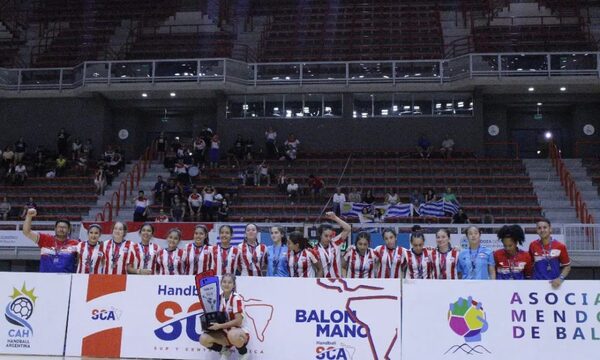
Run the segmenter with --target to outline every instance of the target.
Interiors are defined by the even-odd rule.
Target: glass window
[[[392,116],[393,94],[391,93],[379,93],[374,95],[374,116],[380,116],[385,117]]]
[[[403,116],[414,115],[413,110],[413,102],[411,94],[402,93],[400,94],[394,94],[394,103],[392,107],[392,111],[395,116]]]
[[[283,104],[283,95],[265,95],[265,112],[264,117],[285,117],[285,114]]]
[[[304,112],[303,99],[303,94],[294,94],[292,95],[285,95],[285,107],[283,115],[287,118],[297,117],[301,117],[305,116]]]
[[[432,116],[432,98],[431,94],[425,94],[417,93],[419,94],[414,94],[413,99],[413,115],[421,115]]]
[[[304,116],[317,117],[322,116],[323,112],[322,106],[323,96],[319,94],[307,94],[304,98]]]
[[[323,114],[325,116],[342,116],[342,106],[343,108],[342,94],[327,94],[323,96],[323,101],[324,105]]]
[[[365,118],[373,116],[373,109],[372,105],[374,97],[374,94],[354,94],[354,101],[353,118]]]

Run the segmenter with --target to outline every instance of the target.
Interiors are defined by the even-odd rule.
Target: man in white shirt
[[[346,202],[346,198],[345,194],[341,192],[341,188],[337,187],[336,190],[335,195],[334,193],[332,201],[333,203],[333,209],[336,215],[340,217],[341,207],[342,203]]]
[[[446,135],[445,139],[442,141],[442,145],[441,146],[440,151],[443,157],[448,158],[446,159],[450,158],[455,144],[453,140],[454,139],[451,139],[449,135]]]
[[[298,190],[299,188],[297,183],[294,182],[296,181],[292,178],[287,186],[287,191],[289,199],[290,198],[292,206],[294,204],[297,199]]]
[[[19,162],[15,167],[14,172],[15,170],[15,183],[18,185],[23,185],[28,175],[27,172],[26,166],[22,163]]]

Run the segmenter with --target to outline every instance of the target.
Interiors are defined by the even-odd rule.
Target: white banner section
[[[486,247],[494,251],[503,248],[503,244],[498,238],[496,234],[481,234],[481,246]],[[468,248],[468,241],[466,235],[462,234],[451,234],[450,240],[453,247],[459,247],[463,249]],[[530,244],[539,238],[539,236],[534,234],[526,234],[524,243],[520,247],[527,252]],[[436,234],[425,234],[425,246],[434,248],[437,247],[436,238]],[[553,239],[564,243],[564,235],[552,235]]]
[[[553,290],[547,281],[464,281],[408,280],[403,283],[403,359],[419,359],[425,350],[429,359],[491,359],[508,358],[512,360],[551,359],[597,359],[600,340],[600,281],[565,281],[559,290]],[[425,333],[427,338],[436,340],[423,343]]]
[[[0,354],[51,355],[62,356],[65,339],[65,330],[67,319],[71,274],[63,274],[11,273],[6,272],[0,272],[0,305],[5,314],[0,321]]]
[[[301,359],[400,359],[400,283],[396,280],[335,280],[264,278],[238,277],[237,292],[244,298],[245,314],[245,326],[250,334],[249,350],[252,359],[296,360]],[[219,355],[204,348],[197,343],[201,332],[199,317],[201,311],[192,276],[96,276],[74,275],[66,352],[67,356],[124,357],[184,359],[217,359]]]

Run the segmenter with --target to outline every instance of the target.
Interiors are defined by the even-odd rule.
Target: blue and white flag
[[[371,205],[364,203],[345,202],[341,204],[341,215],[347,217],[356,217],[358,218],[363,215],[363,211],[371,206]]]
[[[437,201],[425,203],[420,205],[417,213],[421,216],[443,217],[449,214],[453,215],[457,213],[459,206],[452,202],[446,202],[442,200]]]
[[[412,213],[412,204],[395,204],[397,205],[393,205],[389,206],[385,214],[386,219],[387,218],[406,217],[410,217]]]

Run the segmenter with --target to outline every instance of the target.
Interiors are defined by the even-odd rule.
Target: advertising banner
[[[253,359],[294,359],[400,359],[400,283],[396,280],[339,280],[238,277],[237,292],[243,297],[246,316],[244,324],[250,335],[249,351]],[[92,276],[74,275],[66,355],[76,356],[199,359],[218,359],[219,355],[200,346],[198,340],[201,333],[199,315],[202,311],[192,276]]]
[[[408,280],[403,283],[403,330],[402,347],[403,359],[416,359],[425,356],[432,359],[490,359],[509,358],[513,360],[542,358],[547,359],[592,359],[598,357],[600,334],[600,281],[565,281],[558,290],[553,290],[547,281],[464,281]],[[435,341],[424,341],[424,336]]]
[[[0,322],[0,354],[47,355],[62,356],[65,339],[65,330],[67,319],[71,278],[70,274],[49,274],[0,272],[0,308],[5,313]]]

